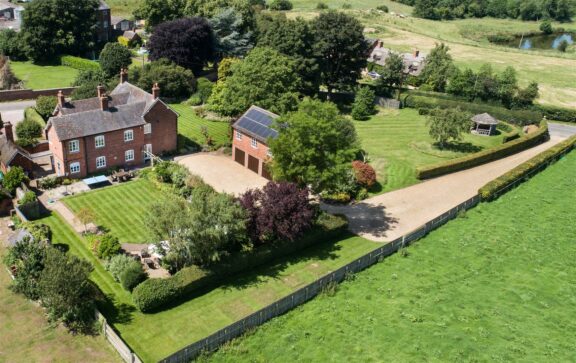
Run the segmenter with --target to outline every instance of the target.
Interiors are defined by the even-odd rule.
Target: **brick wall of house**
[[[248,163],[249,155],[253,156],[259,160],[258,173],[260,175],[265,176],[264,165],[269,159],[270,157],[268,154],[269,148],[267,145],[257,140],[257,146],[258,147],[254,148],[251,143],[252,137],[243,133],[240,140],[237,135],[238,131],[234,130],[233,138],[232,157],[233,160],[236,160],[236,150],[239,149],[245,152],[244,166],[248,168]]]
[[[143,127],[136,127],[127,129],[119,130],[103,134],[105,141],[104,147],[96,148],[95,140],[98,135],[88,136],[84,138],[86,146],[86,158],[88,167],[87,172],[90,174],[106,170],[113,167],[126,168],[134,167],[143,163],[142,153],[142,149],[144,142],[144,138]],[[101,156],[106,156],[106,166],[103,168],[96,168],[96,158]],[[124,131],[132,129],[134,136],[134,140],[126,142],[124,140]],[[129,162],[125,162],[125,152],[128,150],[134,150],[134,160]]]
[[[145,121],[150,122],[152,131],[151,134],[146,134],[144,140],[143,144],[152,144],[152,153],[156,155],[177,150],[177,127],[177,115],[171,111],[161,102],[157,102],[145,116]]]
[[[67,140],[62,143],[63,155],[64,153],[63,161],[62,176],[68,176],[72,178],[79,178],[83,177],[87,175],[87,168],[85,156],[86,150],[85,140],[83,138],[79,138],[79,152],[70,152],[69,143],[74,140]],[[76,162],[80,162],[80,173],[70,174],[70,164]]]

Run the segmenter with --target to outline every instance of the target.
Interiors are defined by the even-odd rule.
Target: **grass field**
[[[66,198],[62,201],[75,213],[82,208],[88,208],[94,211],[96,215],[96,224],[107,228],[124,243],[154,243],[147,236],[146,230],[143,219],[150,205],[161,197],[161,192],[147,180],[142,179],[90,192]]]
[[[462,142],[460,151],[443,151],[433,147],[433,139],[429,136],[425,117],[418,114],[417,110],[411,109],[392,110],[388,109],[381,109],[379,114],[366,121],[355,121],[354,123],[363,148],[368,154],[371,165],[375,168],[381,182],[385,180],[379,192],[385,192],[405,187],[417,183],[416,168],[420,166],[434,164],[444,160],[465,155],[471,152],[479,151],[484,148],[489,148],[502,143],[502,135],[489,137],[467,134]]]
[[[236,276],[224,285],[171,308],[154,314],[143,314],[138,312],[134,306],[130,295],[118,284],[89,250],[86,241],[76,234],[62,218],[57,215],[52,215],[39,220],[51,226],[54,236],[52,241],[68,246],[70,252],[91,262],[96,267],[91,277],[109,299],[100,307],[110,324],[113,324],[123,338],[145,362],[155,362],[186,346],[271,303],[325,274],[355,259],[377,247],[377,244],[358,237],[346,237],[336,241],[323,241],[316,246],[262,268]]]
[[[576,307],[576,294],[574,287],[576,245],[574,241],[576,226],[573,221],[576,210],[574,182],[576,178],[576,151],[496,202],[481,205],[436,231],[407,249],[408,256],[394,255],[342,284],[334,296],[324,295],[291,312],[266,324],[251,334],[230,344],[204,362],[354,362],[360,358],[364,362],[512,362],[519,361],[542,362],[565,362],[574,361],[576,321],[571,318]]]
[[[209,135],[212,139],[215,147],[219,147],[230,144],[230,126],[228,122],[206,120],[196,115],[191,107],[181,104],[171,104],[170,106],[181,115],[178,120],[179,144],[179,148],[190,144],[202,145],[206,144],[206,137],[201,133],[202,127],[206,127]]]
[[[16,77],[23,81],[26,88],[35,89],[46,89],[62,87],[69,87],[75,79],[78,73],[76,69],[64,66],[42,66],[33,64],[30,62],[19,62],[11,61],[10,65]]]
[[[47,322],[42,309],[22,296],[11,292],[8,288],[11,280],[7,272],[1,267],[0,276],[0,362],[78,362],[82,361],[97,362],[120,362],[121,358],[117,354],[102,336],[87,336],[70,334],[62,326],[54,327]],[[0,247],[0,260],[4,253],[3,247]]]

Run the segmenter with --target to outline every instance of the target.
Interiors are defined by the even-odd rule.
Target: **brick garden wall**
[[[67,87],[63,88],[59,88],[38,90],[27,89],[19,90],[12,90],[0,91],[0,102],[35,99],[41,96],[56,96],[59,90],[62,90],[65,96],[69,96],[76,87]]]

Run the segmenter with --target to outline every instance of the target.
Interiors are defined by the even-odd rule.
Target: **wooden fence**
[[[95,314],[96,319],[102,326],[101,332],[107,340],[116,350],[125,362],[130,363],[143,363],[138,357],[122,339],[118,335],[113,329],[107,322],[104,316],[96,309]]]

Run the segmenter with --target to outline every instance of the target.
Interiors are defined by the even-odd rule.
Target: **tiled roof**
[[[12,235],[7,239],[7,243],[9,247],[13,247],[14,246],[25,238],[29,238],[33,241],[33,237],[29,231],[25,229],[21,228],[22,229],[19,229]]]
[[[119,105],[106,111],[99,109],[84,112],[80,112],[51,118],[49,121],[49,126],[54,127],[59,140],[63,141],[86,136],[100,134],[117,130],[140,126],[145,124],[143,114],[147,107],[145,102],[130,103],[132,104]]]
[[[72,101],[67,102],[63,107],[58,107],[58,109],[63,115],[67,115],[99,109],[101,108],[100,100],[97,96],[92,98]],[[109,99],[108,104],[110,108],[114,108],[121,105],[127,104],[130,94],[127,92],[123,93],[117,94],[108,97]]]
[[[482,113],[484,114],[479,114],[472,117],[472,121],[479,124],[490,125],[495,125],[499,123],[499,121],[488,113]]]
[[[275,119],[279,117],[278,115],[256,106],[251,106],[249,110],[234,123],[233,128],[253,137],[265,144],[269,138],[276,138],[278,135],[278,131],[272,128]]]
[[[19,147],[14,143],[10,141],[6,138],[6,135],[2,134],[0,137],[0,160],[4,165],[8,166],[17,154],[20,154],[26,158],[30,159],[29,153],[25,150]]]

